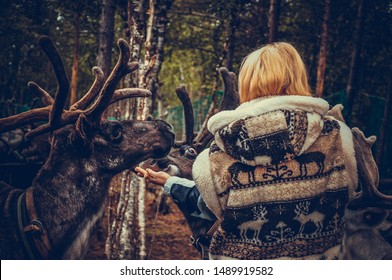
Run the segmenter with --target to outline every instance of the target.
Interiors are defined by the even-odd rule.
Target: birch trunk
[[[147,255],[146,251],[145,236],[145,217],[144,213],[145,195],[145,182],[129,171],[122,174],[122,186],[116,214],[116,219],[112,219],[109,237],[107,244],[108,252],[111,252],[108,258],[125,259],[145,259]],[[153,64],[153,60],[150,52],[154,19],[155,0],[149,0],[148,20],[145,41],[142,42],[144,29],[146,25],[144,21],[146,12],[144,9],[146,1],[135,1],[127,2],[127,28],[130,34],[131,62],[139,62],[139,70],[136,75],[128,76],[124,83],[128,87],[132,87],[147,88],[147,78],[151,70]],[[130,119],[135,118],[142,120],[146,119],[149,111],[145,98],[139,98],[136,103],[127,102],[126,114]],[[143,45],[145,47],[144,58],[141,58],[142,49]]]

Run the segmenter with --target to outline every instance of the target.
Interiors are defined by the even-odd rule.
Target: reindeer
[[[189,94],[184,86],[180,86],[176,89],[176,93],[182,104],[184,109],[185,129],[185,141],[177,141],[169,155],[161,159],[155,160],[149,160],[143,163],[141,167],[146,168],[150,168],[155,171],[164,171],[173,176],[178,176],[192,180],[192,166],[195,159],[200,152],[205,149],[212,140],[214,136],[206,129],[207,121],[204,122],[203,126],[196,136],[194,132],[194,118],[192,106]],[[237,90],[236,78],[235,74],[222,67],[219,71],[222,77],[224,84],[224,95],[218,109],[215,109],[215,113],[224,110],[231,110],[235,108],[239,105],[239,98]],[[192,216],[184,207],[178,205],[183,214],[192,233],[192,240],[197,244],[198,240],[206,234],[215,222]]]
[[[254,235],[252,239],[258,239],[258,238],[260,231],[264,224],[266,224],[269,220],[264,217],[267,213],[266,207],[256,207],[252,209],[255,218],[254,220],[245,222],[241,224],[237,227],[240,231],[240,235],[242,239],[248,240],[247,235],[248,230],[252,230],[254,231]]]
[[[353,127],[354,145],[357,159],[359,180],[362,191],[350,200],[345,210],[346,227],[343,239],[343,243],[344,253],[343,258],[348,259],[392,259],[392,196],[381,193],[377,188],[379,185],[379,175],[377,166],[372,155],[371,148],[376,139],[375,135],[368,138],[358,129]],[[380,188],[384,187],[381,184]]]
[[[323,173],[324,169],[324,164],[325,156],[323,153],[319,152],[308,152],[310,153],[305,153],[295,157],[295,159],[300,165],[299,170],[300,168],[300,176],[308,176],[307,168],[307,164],[314,163],[316,163],[318,167],[318,172],[314,175],[319,175]]]
[[[345,229],[342,244],[342,254],[341,258],[348,259],[392,259],[392,196],[383,194],[380,190],[391,192],[391,179],[386,179],[380,180],[378,168],[372,154],[371,148],[376,140],[376,136],[371,136],[366,138],[362,131],[355,127],[350,130],[352,130],[355,153],[357,162],[360,192],[351,197],[345,209]],[[343,106],[337,103],[326,115],[332,116],[339,121],[344,122],[342,112]]]
[[[101,119],[104,111],[109,104],[125,98],[151,96],[148,91],[140,89],[127,89],[115,90],[118,83],[125,75],[137,69],[137,64],[129,64],[130,50],[125,40],[119,39],[117,44],[120,52],[117,63],[106,80],[101,69],[94,66],[95,81],[87,93],[68,110],[64,109],[69,89],[69,82],[60,55],[48,37],[41,37],[39,42],[52,64],[58,84],[57,92],[54,99],[43,89],[33,82],[28,83],[29,88],[40,96],[46,107],[31,110],[11,117],[0,119],[0,132],[8,131],[28,123],[40,121],[49,121],[26,133],[26,137],[33,137],[49,132],[53,132],[50,155],[27,190],[16,189],[4,183],[0,183],[0,259],[7,259],[78,259],[83,257],[88,247],[91,230],[103,213],[106,194],[112,177],[123,170],[134,167],[140,162],[148,158],[162,157],[166,155],[174,143],[174,133],[168,124],[160,120],[108,121]]]
[[[244,184],[240,182],[239,177],[240,173],[242,172],[247,174],[248,176],[248,181],[249,185],[255,184],[256,180],[255,179],[255,174],[256,166],[247,165],[243,163],[239,162],[234,162],[228,169],[228,170],[232,176],[232,181],[233,185],[239,185],[237,186],[244,185]]]
[[[296,209],[294,211],[296,215],[294,218],[294,220],[298,221],[300,224],[299,234],[302,234],[305,226],[308,222],[313,222],[316,227],[316,229],[314,233],[321,232],[321,231],[323,227],[323,221],[325,217],[325,215],[317,211],[310,213],[309,214],[309,210],[310,202],[308,201],[304,202],[300,202],[300,203],[296,205]]]

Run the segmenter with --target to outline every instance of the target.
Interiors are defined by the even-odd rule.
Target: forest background
[[[345,117],[350,126],[357,126],[368,135],[374,134],[379,138],[374,147],[374,154],[380,169],[381,177],[392,178],[392,144],[390,107],[392,78],[392,1],[386,0],[222,0],[140,0],[136,1],[116,0],[88,1],[29,0],[1,1],[0,6],[0,117],[8,116],[33,107],[41,106],[28,89],[26,84],[32,79],[53,94],[56,84],[50,64],[38,45],[39,35],[48,35],[54,41],[62,56],[72,85],[70,103],[80,98],[87,91],[93,80],[91,68],[97,64],[104,69],[105,75],[114,64],[117,54],[115,43],[118,38],[127,38],[137,30],[143,43],[148,33],[150,13],[155,13],[155,20],[152,24],[151,46],[147,48],[141,44],[140,55],[144,56],[147,51],[158,57],[148,86],[153,93],[152,113],[171,122],[182,117],[175,108],[180,104],[175,94],[175,88],[180,84],[185,84],[194,103],[203,109],[208,108],[201,100],[211,101],[212,93],[223,90],[216,67],[223,66],[237,74],[242,60],[249,52],[269,42],[285,41],[293,44],[305,60],[314,94],[328,100],[331,105],[343,103]],[[204,113],[195,113],[201,117],[195,126],[200,126]]]

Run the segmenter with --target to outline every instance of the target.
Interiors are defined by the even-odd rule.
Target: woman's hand
[[[156,172],[148,168],[146,169],[144,169],[140,167],[136,167],[135,170],[136,171],[138,176],[143,177],[153,183],[163,186],[170,177],[171,177],[168,173],[161,171]]]

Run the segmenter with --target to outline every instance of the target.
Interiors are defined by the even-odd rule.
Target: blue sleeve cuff
[[[195,182],[194,181],[183,178],[182,178],[175,176],[170,176],[164,185],[163,187],[165,194],[170,195],[170,191],[173,185],[174,184],[178,184],[188,188],[191,188],[195,186]]]

